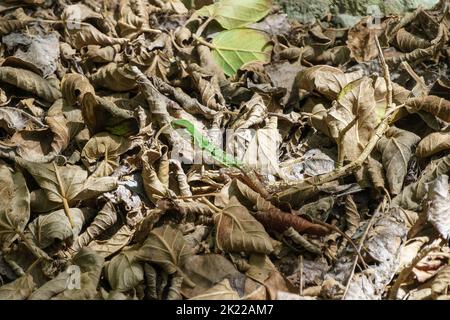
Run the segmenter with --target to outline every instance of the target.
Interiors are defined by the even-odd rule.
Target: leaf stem
[[[74,223],[70,213],[70,210],[65,191],[63,187],[62,181],[59,174],[59,171],[56,164],[53,162],[54,169],[61,195],[64,211],[68,219],[72,229],[73,227],[74,229]]]
[[[30,274],[30,273],[34,268],[35,267],[39,264],[40,261],[41,263],[42,258],[40,257],[38,258],[29,266],[25,272],[26,274]]]
[[[313,186],[320,185],[343,177],[351,173],[360,168],[372,151],[385,132],[389,127],[392,112],[396,107],[393,103],[393,89],[389,69],[386,63],[378,38],[376,37],[375,39],[379,53],[380,62],[383,70],[387,89],[386,94],[387,106],[386,115],[378,125],[374,133],[361,153],[356,160],[346,165],[328,173],[322,175],[314,176],[299,182],[289,183],[283,181],[270,184],[269,187],[273,190],[282,190],[290,187],[299,188],[307,188]],[[284,191],[276,193],[276,196],[280,196]]]
[[[177,274],[178,274],[183,277],[183,283],[184,281],[186,285],[192,288],[193,288],[197,285],[181,270],[181,269],[177,267]]]
[[[214,18],[214,16],[211,16],[201,24],[198,28],[195,34],[195,36],[200,37],[203,32],[209,24]]]
[[[16,230],[16,232],[19,236],[25,245],[36,258],[40,259],[42,258],[46,260],[52,260],[48,255],[48,254],[41,249],[34,243],[22,232],[18,230]]]
[[[193,36],[194,40],[195,40],[199,43],[208,47],[211,49],[216,49],[216,47],[212,44],[206,41],[201,37],[198,36],[194,34]]]
[[[376,217],[378,216],[378,210],[371,218],[359,242],[358,248],[356,248],[357,252],[356,252],[359,256],[362,249],[366,238],[374,222]],[[349,276],[342,298],[342,300],[344,300],[348,291],[349,288],[354,275],[354,274],[358,260],[358,256],[356,256],[353,262],[350,275]]]
[[[67,199],[65,198],[62,199],[62,200],[65,213],[68,219],[72,229],[73,228],[75,227],[74,222],[72,217],[70,213],[70,210]]]

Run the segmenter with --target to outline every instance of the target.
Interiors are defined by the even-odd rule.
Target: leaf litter
[[[441,1],[433,8],[386,16],[376,23],[366,16],[351,27],[340,28],[329,15],[304,23],[289,19],[271,0],[167,1],[140,0],[86,1],[69,4],[64,1],[30,1],[22,8],[19,1],[5,3],[0,14],[0,299],[195,299],[317,299],[448,299],[450,283],[449,212],[450,130],[449,1]]]

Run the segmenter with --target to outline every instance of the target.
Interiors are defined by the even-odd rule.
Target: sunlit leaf
[[[271,58],[272,45],[269,36],[263,32],[251,29],[232,29],[234,30],[223,31],[216,35],[211,43],[213,48],[212,55],[214,60],[224,71],[229,76],[234,75],[243,65],[254,61],[269,62]]]
[[[211,5],[203,7],[195,12],[198,16],[211,17],[215,19],[224,29],[233,29],[245,26],[258,21],[268,14],[272,6],[272,0],[221,0]]]

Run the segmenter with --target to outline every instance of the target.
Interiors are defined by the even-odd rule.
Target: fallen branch
[[[311,177],[301,181],[289,182],[275,182],[268,185],[268,189],[277,197],[281,196],[283,191],[279,192],[288,188],[295,188],[302,189],[313,186],[321,185],[325,183],[339,179],[352,173],[359,169],[370,154],[378,142],[383,136],[389,126],[392,115],[392,110],[397,107],[393,103],[393,88],[388,67],[385,60],[378,38],[376,37],[375,39],[379,53],[380,63],[382,67],[387,90],[386,95],[387,107],[385,116],[378,125],[373,135],[357,159],[346,165],[328,173],[321,175]]]

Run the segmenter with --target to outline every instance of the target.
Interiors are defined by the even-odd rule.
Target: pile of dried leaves
[[[449,5],[443,0],[432,10],[420,9],[401,16],[389,16],[376,23],[372,16],[363,19],[350,29],[335,28],[329,16],[308,26],[288,19],[268,0],[122,0],[112,1],[26,0],[0,4],[0,299],[448,299],[450,282],[450,196],[449,192],[450,136]]]

